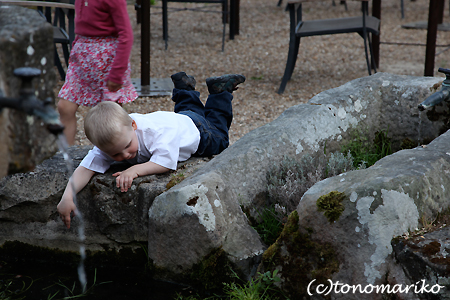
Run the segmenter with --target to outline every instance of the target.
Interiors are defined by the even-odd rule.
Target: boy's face
[[[109,156],[116,161],[120,161],[127,160],[134,158],[137,154],[138,148],[138,140],[135,131],[137,128],[135,121],[133,119],[132,124],[132,128],[127,127],[123,127],[122,132],[114,145],[105,149],[100,149],[104,152]]]

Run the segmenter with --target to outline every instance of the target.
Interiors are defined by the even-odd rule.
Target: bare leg
[[[77,125],[76,112],[79,105],[75,103],[68,101],[64,99],[59,99],[58,105],[58,111],[60,115],[60,119],[65,128],[64,131],[67,141],[69,145],[73,145],[75,141],[75,137],[77,130]]]

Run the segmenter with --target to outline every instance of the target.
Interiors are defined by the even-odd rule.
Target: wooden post
[[[229,26],[230,30],[229,29],[230,40],[233,40],[235,35],[239,35],[239,18],[240,0],[230,0],[230,22]]]
[[[438,22],[439,22],[443,12],[442,9],[444,0],[430,0],[428,21],[427,36],[426,48],[425,63],[424,76],[434,76],[434,70],[436,47],[436,43]]]

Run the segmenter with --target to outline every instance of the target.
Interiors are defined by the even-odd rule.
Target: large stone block
[[[321,278],[318,266],[314,263],[324,259],[321,252],[312,253],[306,258],[299,255],[294,244],[280,240],[272,247],[277,249],[277,259],[267,257],[264,263],[266,269],[278,268],[282,277],[284,268],[288,271],[301,259],[311,267],[303,269],[304,279],[300,281],[290,273],[286,273],[285,289],[290,291],[293,297],[303,297],[309,292],[319,297],[316,291],[319,284],[329,285],[328,280],[354,286],[360,284],[363,288],[369,285],[380,286],[387,283],[393,286],[397,284],[415,284],[403,272],[401,267],[395,263],[391,242],[393,238],[415,230],[422,225],[418,222],[423,218],[432,219],[449,208],[450,191],[446,187],[450,185],[450,158],[448,150],[450,139],[450,130],[433,141],[425,148],[421,147],[400,151],[382,159],[370,168],[341,174],[317,183],[304,194],[296,210],[298,217],[297,222],[298,230],[291,234],[289,241],[298,234],[306,235],[310,243],[318,244],[331,250],[337,266],[326,278]],[[318,209],[319,198],[334,192],[343,193],[340,204],[343,210],[336,221],[330,220],[324,212]],[[383,299],[381,294],[350,293],[344,299]],[[329,201],[330,210],[338,206],[337,202]],[[337,298],[345,295],[332,292],[330,297]],[[283,246],[289,250],[283,254],[279,251]],[[441,293],[448,293],[448,289],[441,289]],[[308,291],[308,285],[315,279]],[[427,277],[420,278],[428,281]]]
[[[32,67],[40,69],[42,74],[33,80],[33,85],[37,93],[37,97],[42,100],[50,97],[54,100],[54,91],[56,80],[53,56],[54,50],[52,26],[35,10],[16,6],[2,5],[0,9],[0,89],[5,97],[18,97],[21,83],[20,79],[13,75],[14,69],[21,67]],[[30,171],[38,164],[55,153],[57,149],[54,136],[49,133],[38,118],[34,116],[29,116],[22,112],[9,109],[2,109],[0,116],[0,165],[0,177],[13,173]]]

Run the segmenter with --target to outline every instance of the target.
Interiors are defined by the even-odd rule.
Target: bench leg
[[[69,49],[69,45],[67,44],[61,44],[63,52],[65,62],[67,67],[69,66],[69,56],[70,54]]]
[[[223,27],[222,42],[222,52],[224,52],[225,35],[226,29],[226,23],[223,23]]]
[[[368,40],[369,42],[369,46],[371,61],[371,68],[375,71],[373,72],[377,73],[377,67],[374,56],[373,55],[373,48],[372,43],[372,39],[371,37],[373,36],[370,36]]]
[[[404,13],[404,2],[405,1],[401,0],[401,17],[403,20],[405,16]]]
[[[371,75],[371,69],[372,71],[371,64],[372,58],[371,56],[371,61],[369,61],[367,45],[367,40],[371,38],[369,38],[369,34],[366,27],[366,22],[365,18],[368,14],[368,3],[363,1],[362,6],[362,10],[363,16],[362,20],[363,24],[363,28],[362,33],[360,33],[364,40],[364,45],[366,61],[368,70],[369,76]],[[371,55],[372,57],[372,51],[371,44],[370,40],[369,40]]]
[[[61,78],[61,80],[65,81],[65,72],[62,66],[61,61],[58,54],[56,47],[56,44],[54,47],[54,64],[56,65]]]
[[[367,38],[367,32],[364,32],[363,34],[364,44],[366,60],[368,71],[369,75],[371,75],[371,68],[368,55]]]
[[[228,1],[225,1],[222,3],[223,23],[229,23],[229,16],[228,5]]]
[[[294,69],[298,54],[300,41],[300,38],[296,37],[290,39],[290,42],[288,56],[285,71],[281,84],[278,91],[278,94],[282,94],[284,91],[287,83],[291,78]]]
[[[228,18],[229,14],[228,9],[228,1],[226,0],[222,3],[222,16],[223,26],[222,43],[222,52],[224,52],[224,48],[226,29],[226,25],[228,22]]]
[[[168,1],[164,0],[162,2],[162,9],[163,33],[163,38],[165,42],[165,48],[167,51],[168,45],[168,17],[167,6],[167,2]]]

